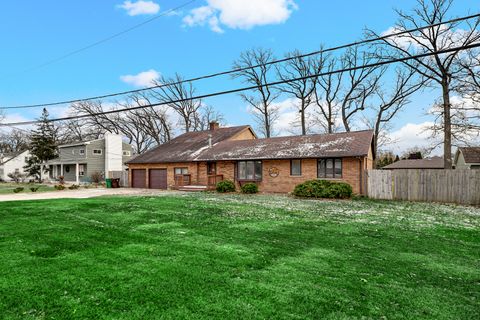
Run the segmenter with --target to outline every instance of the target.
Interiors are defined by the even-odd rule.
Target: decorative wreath
[[[280,170],[276,167],[270,167],[268,171],[270,176],[274,178],[279,176]]]

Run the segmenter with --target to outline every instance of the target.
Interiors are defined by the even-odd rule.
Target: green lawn
[[[25,189],[20,193],[29,193],[33,192],[29,189],[32,187],[39,187],[39,189],[35,192],[40,192],[53,191],[55,190],[53,186],[43,185],[44,184],[23,183],[8,183],[2,182],[4,183],[0,183],[0,194],[5,194],[14,193],[13,191],[14,189],[19,187],[23,187]]]
[[[376,202],[367,200],[332,202],[296,200],[287,197],[194,194],[162,197],[110,197],[82,200],[59,200],[0,203],[0,319],[7,319],[351,319],[478,319],[480,308],[480,209],[461,207],[401,202]]]

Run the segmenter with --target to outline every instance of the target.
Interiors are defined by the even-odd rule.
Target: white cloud
[[[189,15],[185,16],[183,20],[184,25],[191,27],[208,25],[212,31],[219,33],[225,32],[221,26],[225,26],[229,28],[247,30],[259,26],[284,23],[298,7],[293,0],[207,0],[208,4],[191,10]]]
[[[138,87],[144,87],[151,86],[153,81],[154,80],[158,80],[160,76],[160,73],[153,69],[150,69],[150,70],[138,73],[139,74],[133,75],[124,75],[120,77],[121,81],[122,81],[128,84]]]
[[[399,129],[390,133],[389,138],[394,142],[385,149],[389,148],[396,154],[401,154],[409,149],[414,147],[425,148],[431,147],[440,141],[432,141],[432,132],[430,128],[432,127],[434,123],[429,121],[417,124],[413,123],[408,123]],[[433,154],[438,154],[442,151],[440,146],[440,148],[435,150]]]
[[[140,0],[135,2],[129,1],[124,1],[123,4],[117,6],[122,9],[126,10],[128,15],[130,16],[145,15],[149,15],[156,14],[160,11],[160,6],[156,3],[152,1],[146,1]]]

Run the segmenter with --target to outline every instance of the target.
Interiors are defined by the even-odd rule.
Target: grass
[[[480,309],[480,209],[404,202],[352,201],[309,201],[277,196],[256,196],[198,194],[158,197],[109,197],[83,200],[26,201],[0,204],[0,316],[4,319],[309,319],[477,319]]]
[[[55,190],[53,186],[43,185],[44,184],[26,183],[13,183],[4,182],[0,183],[0,194],[5,194],[14,193],[13,191],[14,189],[19,187],[23,187],[25,189],[20,193],[31,193],[33,192],[29,189],[33,187],[38,187],[39,189],[35,192],[42,192],[53,191]]]

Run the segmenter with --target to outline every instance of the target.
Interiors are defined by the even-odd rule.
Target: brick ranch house
[[[356,194],[365,194],[366,170],[373,169],[374,155],[372,151],[373,131],[369,130],[343,133],[280,137],[259,139],[250,126],[241,126],[220,128],[217,123],[211,123],[209,130],[186,133],[139,156],[128,162],[130,186],[134,188],[170,189],[191,190],[214,188],[217,182],[228,179],[235,182],[238,187],[247,182],[257,183],[261,192],[274,193],[291,193],[297,184],[313,179],[324,179],[348,182]]]

